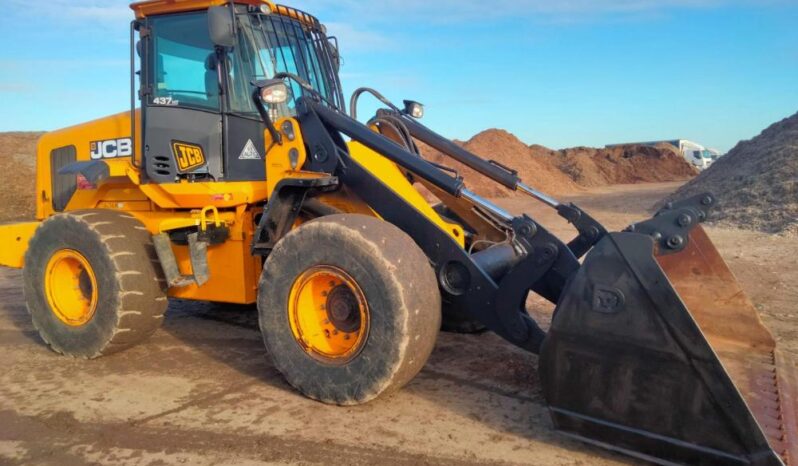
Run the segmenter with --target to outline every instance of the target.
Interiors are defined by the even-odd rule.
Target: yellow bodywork
[[[308,178],[328,176],[323,173],[299,171],[307,157],[298,121],[288,119],[294,125],[296,136],[293,141],[283,138],[284,144],[273,144],[267,132],[265,136],[267,150],[264,181],[244,182],[208,182],[157,184],[144,182],[138,165],[140,158],[140,133],[134,139],[135,156],[103,160],[109,167],[109,177],[92,189],[77,189],[64,210],[109,209],[129,212],[142,222],[151,234],[205,224],[206,220],[203,209],[214,209],[230,232],[229,240],[222,244],[208,248],[209,281],[202,286],[193,285],[170,289],[170,296],[178,298],[247,304],[255,302],[262,261],[250,252],[255,226],[255,218],[279,182],[287,178]],[[51,154],[53,150],[69,146],[75,147],[77,161],[90,161],[91,142],[129,137],[131,130],[131,112],[126,112],[73,127],[48,133],[40,140],[37,151],[36,202],[37,219],[42,220],[56,214],[53,205]],[[461,227],[444,221],[410,182],[398,166],[371,150],[357,143],[349,143],[352,157],[435,224],[463,245],[464,233]],[[23,268],[26,248],[38,225],[33,223],[0,226],[0,265]],[[344,212],[378,216],[367,204],[344,188],[338,192],[321,196],[319,200]],[[173,249],[182,273],[191,275],[188,247],[175,245]],[[276,126],[283,127],[284,119]]]
[[[455,239],[460,245],[464,247],[464,230],[460,225],[452,224],[444,221],[434,210],[427,201],[409,181],[402,170],[394,163],[359,143],[353,142],[348,145],[353,159],[362,165],[367,170],[384,183],[407,202],[414,207],[432,222]]]
[[[15,268],[22,268],[24,265],[24,258],[28,243],[38,227],[39,222],[29,222],[16,224],[0,225],[0,258],[0,265]]]

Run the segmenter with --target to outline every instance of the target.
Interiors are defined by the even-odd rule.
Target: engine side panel
[[[73,153],[76,162],[101,161],[106,162],[109,166],[112,178],[116,175],[125,176],[125,167],[129,167],[133,159],[133,149],[139,147],[138,141],[131,138],[131,125],[130,112],[124,112],[97,120],[67,128],[50,132],[41,137],[37,147],[36,214],[38,219],[43,219],[56,212],[54,204],[67,210],[91,207],[86,205],[77,205],[76,200],[78,191],[66,190],[69,195],[65,195],[61,187],[62,181],[54,183],[59,178],[58,167],[53,167],[53,160],[59,160],[54,155],[66,152]],[[54,197],[58,197],[57,204],[53,202]]]

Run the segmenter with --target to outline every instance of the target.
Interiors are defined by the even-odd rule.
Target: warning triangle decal
[[[250,138],[239,156],[239,160],[261,160],[261,155],[257,150],[252,140]]]

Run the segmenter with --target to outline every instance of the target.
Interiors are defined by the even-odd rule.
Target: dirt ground
[[[443,333],[426,369],[401,392],[361,407],[343,408],[327,406],[305,399],[286,384],[270,362],[260,338],[255,311],[245,308],[173,301],[163,328],[151,339],[130,351],[93,361],[72,360],[52,354],[36,335],[24,307],[20,272],[2,268],[0,272],[0,345],[6,364],[0,375],[0,464],[241,464],[486,464],[585,465],[636,464],[633,460],[570,440],[552,431],[540,391],[535,356],[517,350],[490,333],[471,337]],[[798,244],[793,239],[740,230],[710,228],[710,234],[757,305],[785,351],[798,358]],[[614,230],[648,216],[647,208],[679,186],[671,183],[612,187],[592,190],[573,199]],[[572,236],[566,225],[549,212],[523,199],[498,200],[513,211],[527,210],[559,235]],[[535,301],[533,312],[544,319],[551,308]]]
[[[0,183],[0,222],[19,220],[34,217],[35,213],[34,201],[35,197],[35,181],[36,177],[35,166],[36,143],[43,133],[39,132],[0,132],[0,171],[3,177]]]

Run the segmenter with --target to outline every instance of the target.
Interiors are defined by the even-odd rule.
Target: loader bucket
[[[701,227],[691,229],[688,242],[679,253],[662,253],[649,235],[628,232],[610,234],[595,247],[563,293],[541,352],[540,366],[543,388],[555,426],[566,433],[592,443],[662,464],[707,464],[798,465],[798,444],[795,365],[780,352],[753,305]]]

